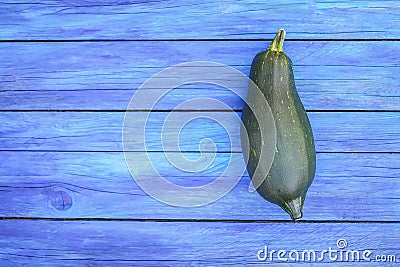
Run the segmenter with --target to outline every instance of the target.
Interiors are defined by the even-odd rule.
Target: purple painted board
[[[225,220],[276,220],[289,219],[288,215],[277,206],[267,202],[256,193],[248,193],[250,179],[245,175],[234,189],[221,199],[209,205],[196,208],[179,208],[166,205],[150,197],[139,188],[131,176],[125,163],[123,153],[43,152],[0,152],[0,217],[108,218],[153,219],[202,219]],[[364,220],[400,221],[400,166],[393,163],[400,161],[400,154],[379,154],[323,153],[317,155],[317,172],[315,180],[308,193],[304,208],[304,219],[321,221],[332,220],[343,220],[360,221]],[[237,173],[243,172],[243,160],[241,154],[218,153],[212,163],[204,171],[191,173],[178,170],[169,163],[162,153],[148,153],[158,173],[173,183],[184,186],[200,186],[215,180],[222,175],[229,163]],[[136,165],[144,175],[150,171],[143,168],[144,158],[137,158]],[[184,153],[185,157],[192,159],[201,157],[198,153]],[[206,154],[203,162],[213,159],[213,155]]]
[[[13,0],[1,1],[0,12],[1,24],[8,27],[0,27],[0,39],[21,39],[25,40],[36,39],[46,40],[51,39],[71,40],[94,39],[132,39],[136,40],[175,39],[248,39],[271,38],[280,27],[286,28],[293,38],[309,39],[314,38],[346,39],[350,38],[369,39],[373,38],[382,39],[399,38],[399,7],[397,1],[380,1],[376,0],[362,1],[344,1],[284,0],[273,2],[265,0],[261,1],[250,0],[237,2],[211,0],[205,1],[138,1],[116,0],[112,1],[98,0],[73,0],[29,2],[20,2]]]
[[[124,112],[2,112],[0,119],[0,150],[97,151],[122,151],[122,135],[124,119]],[[318,152],[400,152],[400,113],[394,112],[309,112],[309,116],[312,126]],[[166,131],[165,121],[170,112],[155,112],[150,114],[146,127],[146,150],[151,151],[199,151],[199,143],[206,138],[211,138],[219,152],[241,152],[240,135],[238,117],[241,113],[229,112],[184,112],[174,113],[176,119],[171,119],[166,124],[172,127]],[[139,128],[140,122],[145,123],[144,112],[137,112],[131,115],[136,119],[129,123],[126,128],[131,139],[128,143],[127,149],[131,151],[143,151],[139,141],[143,130]],[[163,132],[164,145],[171,145],[179,138],[180,149],[173,149],[168,146],[162,147],[161,132]],[[205,152],[214,151],[214,145],[207,141],[201,150]],[[218,121],[214,121],[203,117],[211,117]],[[190,117],[198,118],[189,122]],[[181,131],[184,122],[188,122]],[[227,131],[231,133],[230,140]]]
[[[283,266],[310,266],[316,264],[338,266],[396,266],[400,257],[400,245],[398,237],[400,233],[400,223],[383,224],[379,223],[360,223],[356,224],[342,223],[254,223],[192,222],[139,222],[117,221],[27,221],[4,220],[0,222],[0,248],[0,264],[5,265],[31,265],[32,261],[36,264],[46,266],[73,266],[80,265],[97,266],[101,265],[124,266],[128,265],[141,266],[243,266],[267,264],[280,267],[285,260],[279,260],[277,252],[270,257],[271,251],[286,250],[285,255],[279,255],[289,261]],[[289,259],[289,254],[292,249],[292,259],[297,259],[296,252],[300,254],[296,262]],[[267,251],[268,257],[264,260],[264,251]],[[323,249],[330,251],[322,254]]]
[[[162,69],[182,62],[203,60],[219,62],[233,67],[247,75],[252,60],[256,53],[265,49],[269,41],[211,42],[148,42],[89,42],[0,43],[0,50],[5,52],[0,55],[0,110],[125,110],[136,89],[147,79]],[[285,42],[285,50],[293,62],[298,91],[307,110],[400,110],[400,92],[397,79],[400,75],[400,68],[396,55],[400,54],[400,46],[398,42]],[[229,91],[220,87],[197,83],[176,88],[161,100],[153,109],[158,110],[171,110],[185,100],[205,96],[217,99],[237,110],[242,109],[243,103],[238,97]],[[194,104],[190,109],[205,110],[222,109],[213,103]],[[239,88],[245,95],[247,87]],[[157,89],[152,89],[150,93],[156,93]]]

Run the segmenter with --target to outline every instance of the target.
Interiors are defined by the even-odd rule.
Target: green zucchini
[[[253,88],[249,86],[247,100],[242,113],[242,119],[246,132],[242,131],[242,146],[244,155],[247,160],[247,170],[258,193],[267,200],[280,206],[290,215],[293,220],[299,220],[302,216],[302,209],[307,191],[315,177],[316,161],[315,147],[312,130],[308,117],[297,92],[295,85],[292,63],[290,59],[283,51],[283,44],[286,33],[284,29],[280,29],[268,49],[257,54],[253,60],[250,72],[250,79],[258,86],[270,107],[275,124],[276,132],[276,141],[275,154],[270,168],[260,156],[266,147],[264,141],[270,141],[267,133],[261,132],[260,128],[265,129],[265,121],[257,121],[254,114],[254,109],[265,109],[265,107],[258,106],[255,97],[251,97]],[[257,185],[254,181],[262,181]],[[261,168],[256,173],[256,167]]]

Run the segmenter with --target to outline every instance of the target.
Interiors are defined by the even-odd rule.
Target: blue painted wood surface
[[[397,262],[335,262],[327,260],[321,264],[332,266],[397,266],[400,261],[400,163],[400,102],[399,29],[400,7],[397,1],[250,1],[107,1],[75,0],[27,2],[4,0],[0,5],[0,266],[42,265],[47,266],[182,266],[259,265],[256,252],[267,245],[272,249],[300,250],[337,248],[336,241],[343,237],[348,243],[347,249],[371,249],[375,255],[394,255]],[[280,208],[265,201],[256,193],[248,193],[249,178],[246,174],[232,191],[218,201],[200,208],[177,208],[159,202],[144,193],[133,180],[125,164],[121,137],[124,112],[137,87],[153,74],[176,63],[199,60],[215,61],[234,67],[247,75],[253,55],[265,48],[277,29],[283,27],[288,31],[285,51],[293,60],[296,82],[300,96],[308,112],[314,130],[317,148],[317,174],[306,199],[303,223],[291,223]],[[215,159],[209,168],[199,173],[182,172],[172,166],[161,152],[160,129],[165,118],[181,101],[210,95],[234,109],[228,113],[210,102],[180,110],[182,118],[198,109],[202,114],[218,116],[227,128],[235,130],[238,126],[230,119],[241,112],[243,102],[224,88],[202,84],[192,84],[177,88],[158,103],[149,121],[147,136],[149,154],[160,173],[176,184],[198,186],[214,180],[223,172],[231,156],[236,169],[243,166],[237,130],[230,145],[225,131],[208,120],[195,120],[183,130],[180,142],[185,157],[197,158],[200,140],[209,137],[217,144],[217,153],[206,147],[203,160]],[[320,265],[309,262],[285,263],[284,267]],[[266,262],[274,266],[282,262]],[[167,135],[167,144],[174,136]],[[141,151],[132,144],[132,151]]]
[[[0,260],[1,265],[24,265],[28,260],[46,266],[74,266],[78,265],[115,266],[240,266],[271,264],[272,261],[260,262],[256,254],[266,246],[271,250],[295,250],[301,253],[306,250],[314,250],[319,256],[322,250],[339,250],[336,243],[338,239],[344,239],[348,245],[347,250],[361,251],[371,250],[370,261],[361,260],[357,265],[353,262],[333,263],[326,254],[320,266],[396,266],[396,263],[375,261],[375,256],[396,255],[400,249],[397,237],[400,233],[399,224],[369,224],[327,223],[320,224],[298,223],[243,223],[171,222],[163,222],[79,221],[1,221],[0,226],[6,233],[14,231],[14,236],[0,234],[0,246],[4,247],[0,255],[8,257]],[[272,266],[312,266],[317,263],[311,262],[279,264],[272,262]],[[332,257],[341,255],[337,252],[331,253]],[[369,235],[374,232],[374,239]]]
[[[66,151],[122,151],[122,133],[124,118],[124,112],[45,112],[6,112],[2,113],[0,129],[1,150]],[[309,117],[314,131],[317,152],[386,152],[393,153],[400,152],[400,113],[396,112],[309,112]],[[146,145],[148,151],[175,151],[168,148],[163,148],[163,144],[171,143],[179,135],[180,150],[185,151],[199,151],[199,143],[206,138],[210,138],[216,145],[218,152],[241,152],[240,139],[240,125],[235,119],[242,113],[228,112],[204,112],[183,112],[169,123],[174,131],[164,132],[163,124],[170,112],[157,112],[151,113],[147,121]],[[132,141],[128,143],[128,151],[144,151],[140,147],[140,142],[135,142],[142,133],[134,130],[135,124],[126,129],[132,129],[131,136]],[[218,122],[203,118],[195,119],[189,123],[179,132],[182,120],[190,116],[208,116],[218,120]],[[144,122],[143,112],[135,112],[131,114],[138,122]],[[212,145],[201,148],[205,152],[214,151]],[[381,127],[370,127],[373,123]],[[161,137],[162,131],[164,136],[162,142]],[[229,136],[227,130],[233,133]]]
[[[181,62],[203,60],[220,62],[238,69],[247,75],[254,55],[267,47],[267,41],[250,41],[188,42],[175,42],[112,42],[56,43],[52,42],[40,43],[0,43],[0,50],[4,51],[0,65],[1,71],[0,78],[2,85],[0,89],[0,110],[125,110],[133,93],[147,79],[164,68]],[[395,55],[400,54],[400,46],[398,42],[318,42],[290,41],[285,43],[285,51],[291,58],[295,66],[295,76],[299,93],[307,110],[400,110],[400,99],[398,91],[398,79],[400,71],[398,59]],[[237,110],[242,108],[243,104],[238,97],[226,89],[204,84],[196,84],[179,87],[168,94],[155,106],[156,110],[172,110],[182,101],[196,97],[208,96],[211,89],[213,98],[220,100]],[[202,103],[191,108],[200,110],[219,109],[212,103]],[[148,57],[155,53],[158,57]]]
[[[221,2],[217,0],[197,1],[150,1],[116,0],[112,1],[100,0],[73,0],[29,2],[24,2],[20,4],[14,0],[4,0],[1,11],[2,24],[8,27],[1,27],[0,34],[0,39],[39,39],[43,40],[54,39],[68,40],[83,39],[131,39],[135,40],[174,39],[207,39],[211,38],[222,39],[272,38],[279,27],[285,27],[287,31],[292,33],[290,38],[334,38],[338,39],[355,38],[366,39],[376,38],[397,39],[400,33],[398,28],[400,11],[397,0],[387,1],[378,0],[360,1],[331,1],[303,0],[259,1],[249,0],[245,1]]]
[[[8,160],[0,163],[0,174],[2,178],[0,182],[0,202],[8,204],[0,206],[0,214],[5,217],[78,218],[87,218],[172,219],[255,220],[281,220],[288,219],[286,214],[282,212],[280,208],[265,201],[256,193],[248,193],[249,180],[247,173],[238,185],[228,194],[217,202],[198,208],[180,208],[168,206],[147,196],[134,182],[126,167],[123,154],[119,152],[27,152],[1,152],[0,157]],[[362,153],[322,153],[317,155],[317,174],[308,194],[304,209],[305,219],[318,221],[337,220],[361,221],[366,220],[394,221],[399,220],[400,199],[396,197],[400,194],[399,166],[392,164],[400,160],[400,154]],[[201,173],[191,173],[180,171],[169,164],[162,153],[153,152],[150,156],[157,164],[156,169],[170,181],[183,186],[199,186],[215,180],[225,169],[231,157],[234,165],[239,171],[243,164],[241,153],[230,154],[226,153],[217,154],[211,166]],[[184,153],[190,157],[198,157],[198,153]],[[205,160],[212,158],[212,154],[206,154]],[[142,166],[143,159],[137,165]]]

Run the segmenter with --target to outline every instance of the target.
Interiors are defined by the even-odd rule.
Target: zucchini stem
[[[285,38],[286,32],[282,27],[277,33],[275,37],[271,43],[268,49],[274,51],[279,52],[283,52],[283,43]]]

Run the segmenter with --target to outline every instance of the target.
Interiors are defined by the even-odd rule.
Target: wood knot
[[[71,208],[71,207],[73,203],[71,196],[66,192],[62,190],[55,190],[51,189],[45,191],[45,194],[49,203],[50,203],[52,207],[59,211],[65,211]]]

